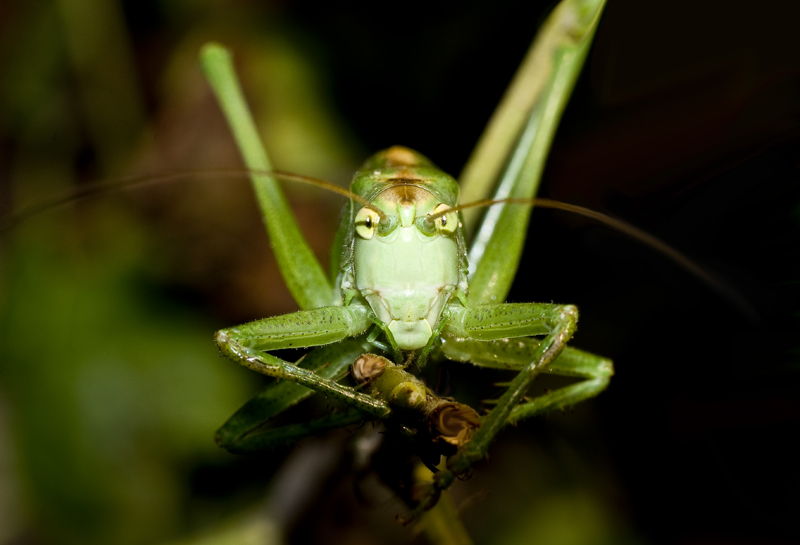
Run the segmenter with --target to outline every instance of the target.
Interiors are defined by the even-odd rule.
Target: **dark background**
[[[506,430],[472,480],[453,490],[469,529],[479,543],[792,543],[800,541],[798,447],[798,311],[800,44],[796,30],[800,9],[795,2],[646,2],[610,0],[585,67],[553,145],[540,194],[621,217],[674,246],[716,279],[710,285],[622,234],[561,212],[535,211],[525,256],[509,300],[575,302],[582,312],[575,346],[614,358],[617,373],[606,393],[579,407]],[[356,473],[339,436],[252,458],[236,458],[215,448],[212,433],[263,381],[217,357],[210,332],[238,322],[295,310],[273,262],[246,183],[203,177],[177,183],[163,183],[82,202],[32,218],[3,238],[0,385],[0,543],[179,543],[267,540],[264,519],[287,523],[290,538],[366,543],[407,542],[413,535],[392,520],[401,507],[374,491],[369,467]],[[212,38],[232,47],[248,94],[278,168],[343,183],[368,154],[396,143],[414,147],[457,175],[551,3],[545,2],[402,3],[380,8],[368,3],[163,1],[62,3],[7,1],[0,8],[0,122],[0,195],[3,213],[103,178],[238,166],[235,148],[194,60],[201,44]],[[324,260],[340,204],[311,188],[288,188],[305,231]],[[485,371],[448,366],[452,380],[492,381]]]

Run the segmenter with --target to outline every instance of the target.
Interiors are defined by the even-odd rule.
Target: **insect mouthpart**
[[[389,324],[389,328],[397,342],[400,349],[405,350],[414,350],[422,348],[426,345],[432,334],[432,329],[430,324],[427,319],[412,321],[414,322],[393,320]]]

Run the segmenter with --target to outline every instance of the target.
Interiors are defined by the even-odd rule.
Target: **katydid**
[[[565,346],[576,330],[577,307],[547,303],[503,304],[520,259],[531,207],[499,200],[530,200],[534,195],[557,123],[587,52],[604,3],[566,0],[550,16],[461,180],[462,187],[421,154],[398,145],[378,153],[366,161],[351,182],[353,197],[345,206],[332,253],[331,271],[327,276],[306,245],[270,171],[271,167],[239,90],[226,50],[209,44],[202,53],[203,66],[225,112],[248,167],[282,273],[301,310],[218,331],[215,338],[223,355],[257,372],[283,379],[251,400],[218,431],[217,442],[232,452],[249,452],[296,439],[315,432],[370,420],[385,420],[405,434],[443,445],[440,454],[450,456],[420,493],[418,512],[435,504],[439,493],[486,455],[495,436],[506,425],[553,408],[568,406],[598,394],[606,387],[613,372],[610,360]],[[419,368],[443,358],[489,367],[514,369],[519,372],[489,413],[482,417],[460,404],[443,411],[444,401],[405,372],[411,364]],[[342,403],[348,409],[314,421],[274,428],[264,426],[269,419],[315,392]],[[475,234],[469,250],[464,223],[475,219],[459,212],[459,191],[466,193],[470,200],[486,198],[505,158],[508,162],[493,197],[499,202],[491,208]],[[531,400],[524,399],[529,386],[540,372],[576,377],[582,380]],[[354,361],[364,361],[365,353],[379,371],[357,372],[365,388],[340,382]],[[276,357],[271,350],[317,347],[296,364]]]
[[[588,411],[588,404],[578,409],[577,417],[533,418],[517,430],[501,430],[488,452],[493,456],[488,467],[476,467],[476,480],[459,491],[474,495],[476,490],[489,490],[491,500],[469,510],[475,529],[480,517],[492,521],[491,542],[499,542],[516,529],[518,534],[542,536],[521,525],[527,520],[538,520],[540,525],[563,526],[563,520],[601,520],[601,531],[597,532],[597,523],[586,525],[585,535],[603,536],[602,528],[626,527],[611,510],[621,488],[632,511],[623,508],[645,533],[650,520],[650,534],[663,535],[663,528],[669,527],[671,534],[686,539],[698,534],[695,525],[701,525],[703,533],[730,535],[730,525],[719,522],[731,519],[718,514],[731,512],[731,494],[725,483],[720,487],[718,469],[739,475],[739,484],[747,484],[747,468],[780,467],[780,464],[753,463],[753,460],[771,460],[775,453],[792,451],[775,446],[774,438],[792,435],[768,432],[775,429],[753,426],[752,410],[760,405],[783,419],[782,412],[760,402],[730,404],[729,401],[748,401],[752,394],[759,395],[766,380],[764,371],[768,361],[782,361],[775,357],[792,340],[791,319],[770,324],[770,329],[746,327],[742,322],[710,309],[705,297],[693,292],[684,305],[669,271],[640,269],[640,263],[630,262],[623,266],[626,252],[603,251],[604,260],[597,255],[586,257],[580,243],[598,234],[584,232],[580,241],[565,243],[558,235],[538,227],[528,238],[527,254],[538,258],[546,253],[549,262],[540,267],[506,265],[518,275],[517,285],[508,301],[551,301],[575,303],[581,309],[581,326],[575,339],[576,346],[595,346],[595,353],[614,356],[620,367],[625,367],[624,380],[612,382],[612,389],[601,396],[601,412],[611,411],[607,422],[581,419]],[[31,481],[30,499],[39,500],[41,514],[72,513],[73,503],[79,496],[85,512],[103,512],[109,516],[95,517],[95,522],[128,521],[124,528],[125,538],[136,539],[135,526],[129,522],[133,510],[97,486],[115,482],[116,490],[129,491],[148,524],[136,527],[158,528],[157,520],[172,518],[168,503],[157,498],[167,471],[175,475],[170,501],[181,506],[192,505],[175,491],[188,471],[196,472],[199,458],[205,461],[209,457],[197,454],[204,445],[211,448],[210,431],[248,397],[215,379],[203,381],[205,368],[252,382],[259,378],[216,357],[217,350],[211,346],[211,331],[250,319],[290,311],[284,301],[279,312],[231,311],[232,301],[260,301],[262,293],[275,298],[275,288],[257,265],[269,252],[259,237],[230,237],[229,246],[246,247],[247,259],[222,261],[216,268],[248,274],[261,282],[250,282],[233,297],[219,278],[204,271],[204,281],[212,285],[216,304],[223,299],[228,315],[215,323],[195,323],[196,303],[190,313],[165,313],[161,304],[151,310],[144,327],[128,317],[143,315],[139,309],[151,303],[141,287],[142,273],[120,274],[117,269],[104,274],[116,273],[135,287],[132,297],[114,299],[98,288],[100,274],[62,264],[55,265],[53,260],[31,259],[35,247],[26,240],[15,249],[26,249],[26,259],[4,258],[4,273],[14,264],[15,280],[1,304],[5,315],[12,317],[4,322],[3,394],[11,394],[11,413],[16,427],[24,433],[11,440],[20,439],[17,458]],[[596,191],[598,181],[626,179],[625,191],[612,192],[618,201],[612,208],[629,217],[646,213],[649,223],[640,216],[637,221],[648,224],[669,239],[675,225],[692,224],[692,240],[699,245],[680,243],[705,259],[723,255],[724,239],[715,231],[723,221],[735,226],[739,236],[727,238],[742,270],[745,262],[756,264],[769,278],[789,278],[775,266],[778,261],[773,235],[786,232],[777,219],[781,207],[769,207],[771,221],[744,220],[751,205],[742,203],[744,198],[752,202],[754,195],[763,193],[771,170],[751,169],[749,176],[756,182],[747,185],[719,183],[722,198],[715,199],[718,207],[709,206],[708,201],[682,201],[675,205],[674,194],[681,196],[694,192],[698,186],[708,188],[693,176],[677,190],[669,192],[672,198],[664,198],[664,191],[652,198],[642,197],[659,185],[652,178],[679,180],[689,169],[675,167],[691,157],[696,162],[711,167],[710,155],[701,156],[726,139],[710,137],[729,134],[722,129],[741,117],[727,111],[747,99],[747,120],[760,120],[751,107],[755,103],[775,103],[774,80],[755,79],[774,73],[765,70],[779,66],[780,53],[788,48],[776,48],[770,40],[752,40],[761,44],[762,52],[746,46],[735,35],[759,36],[757,24],[774,31],[775,21],[791,19],[744,17],[749,22],[734,33],[733,42],[720,39],[720,27],[730,35],[733,24],[718,25],[722,12],[727,24],[735,10],[708,11],[688,20],[679,9],[672,9],[672,17],[654,16],[636,10],[623,23],[626,10],[609,13],[605,51],[598,49],[597,62],[606,54],[610,60],[606,65],[596,62],[591,80],[594,91],[584,95],[594,106],[603,106],[605,121],[614,120],[602,130],[596,130],[598,117],[594,110],[573,109],[573,120],[579,122],[580,130],[562,135],[567,143],[550,179],[557,183],[549,188],[552,194],[583,202],[598,202],[569,187],[566,190],[557,185],[567,179]],[[456,410],[419,409],[420,384],[410,378],[417,371],[414,365],[404,368],[393,361],[369,358],[369,354],[380,353],[374,344],[360,345],[358,337],[316,348],[300,365],[306,368],[320,367],[318,374],[333,372],[330,354],[346,362],[337,373],[345,374],[347,366],[345,352],[360,364],[350,372],[364,385],[355,386],[348,377],[339,381],[356,392],[372,396],[412,383],[382,401],[390,404],[407,397],[409,409],[400,415],[394,430],[430,434],[421,422],[439,422],[440,417]],[[424,120],[404,116],[402,126],[434,135],[442,140],[441,147],[392,133],[399,123],[376,122],[375,137],[388,140],[372,145],[372,152],[395,142],[412,143],[454,175],[459,169],[443,150],[453,130],[441,117],[427,116]],[[472,379],[498,375],[463,364],[445,364],[440,376],[453,379],[451,384],[441,385],[430,379],[430,374],[422,388],[430,387],[438,396],[453,395],[458,402],[471,402],[475,408],[479,407],[461,391],[472,386]],[[355,428],[369,419],[356,410],[329,409],[320,420],[294,418],[293,422],[298,436],[351,423],[345,431],[360,438],[372,425]],[[250,459],[227,457],[229,467],[246,468],[238,471],[240,481],[262,484],[260,469],[272,470],[264,455]],[[466,413],[460,419],[460,436],[442,434],[437,442],[428,437],[432,450],[456,448],[463,439],[472,439],[479,427],[474,425],[474,414]],[[577,446],[570,435],[571,427],[583,425],[594,434],[594,441],[607,442],[614,462],[596,462],[602,459],[603,446]],[[108,230],[88,231],[95,210],[113,202],[69,211],[77,213],[80,243]],[[153,453],[165,459],[170,446],[183,441],[190,430],[197,449],[191,453],[184,448],[170,465],[155,466]],[[599,479],[614,491],[606,490],[595,502],[606,509],[595,509],[586,516],[581,502]],[[462,96],[472,96],[465,86],[494,78],[479,71],[477,64],[471,78],[451,78],[453,90]],[[331,501],[329,493],[322,496],[307,512],[316,519],[330,512],[343,513],[339,501]],[[570,460],[569,450],[586,459],[577,461],[581,472],[571,478],[567,486],[553,475]],[[55,165],[73,160],[72,152],[35,161],[49,168],[43,173],[50,179],[64,179]],[[161,276],[145,278],[160,292],[168,293],[173,299],[187,296],[188,290],[174,290],[175,281]],[[499,495],[492,492],[493,486],[506,488],[511,483],[530,491],[530,499],[509,495],[509,502],[499,502]],[[682,505],[680,520],[684,524],[671,525],[660,517],[662,504]],[[247,443],[237,442],[238,446],[255,446],[256,439],[268,444],[269,433],[284,433],[291,440],[290,428],[265,429],[265,434],[249,433]],[[785,495],[763,495],[770,515],[788,509]],[[65,241],[75,243],[72,229],[55,228],[47,241],[52,247]],[[628,115],[642,110],[631,105],[668,106],[666,113],[655,118]],[[190,343],[183,343],[183,332],[163,325],[192,325],[201,331]],[[324,218],[306,212],[307,231],[323,232]],[[84,279],[82,285],[90,284],[92,288],[73,289],[66,298],[61,293],[71,276]],[[770,521],[759,516],[739,518],[750,522],[752,528],[761,527],[766,534],[772,532]],[[459,203],[472,203],[491,192],[462,190]],[[675,48],[673,29],[690,20],[694,33],[680,33],[680,47]],[[508,457],[509,438],[522,440],[523,455]],[[550,464],[531,455],[534,449],[554,449]],[[220,474],[229,483],[237,482],[228,472],[202,473],[204,484]],[[537,377],[533,387],[541,393],[556,377]],[[739,499],[751,500],[759,496],[752,486],[742,486]],[[718,517],[701,505],[716,492]],[[710,43],[713,50],[723,52],[722,67],[705,54]],[[479,102],[474,101],[476,108],[459,108],[462,118],[483,117],[477,114]],[[728,414],[733,405],[743,407],[749,418],[740,420]],[[260,78],[281,81],[281,73],[265,70],[261,64]],[[305,388],[285,380],[278,387],[289,391],[308,392]],[[601,294],[602,305],[592,308],[591,299],[582,290]],[[463,210],[465,228],[474,230],[479,223]],[[440,355],[435,349],[429,353],[429,373],[437,369],[436,360]],[[719,202],[738,207],[730,216],[721,215]],[[751,138],[743,140],[754,143],[752,125],[737,122],[740,137],[749,126]],[[741,152],[749,152],[738,141],[735,162],[747,164]],[[686,351],[687,343],[702,339],[703,349]],[[498,352],[489,350],[483,356],[485,365],[494,362]],[[215,218],[222,206],[204,210],[203,218]],[[377,117],[382,111],[360,103],[359,107]],[[95,527],[75,518],[75,525],[89,532]],[[777,117],[769,117],[760,129],[774,128]],[[290,166],[297,172],[318,172],[314,167]],[[148,256],[148,267],[159,267],[159,256]],[[769,95],[758,93],[748,86],[761,83],[760,88],[770,90]],[[696,108],[685,115],[679,109],[689,101]],[[380,472],[382,467],[376,458],[374,464],[360,467]],[[210,226],[211,221],[181,221],[189,225]],[[413,84],[430,82],[412,75],[405,80]],[[670,214],[646,205],[655,203],[669,207]],[[430,397],[438,406],[447,407],[444,397]],[[313,449],[314,442],[301,445],[300,455]],[[761,64],[760,72],[754,70],[753,59],[770,60]],[[390,346],[382,332],[372,340]],[[744,79],[724,75],[739,76],[743,67],[752,76]],[[740,509],[753,512],[750,501],[741,502]],[[213,120],[204,110],[192,118]],[[568,503],[561,494],[568,487],[573,490]],[[208,241],[210,228],[194,238]],[[208,256],[210,251],[195,250],[190,256]],[[387,99],[379,90],[385,104],[395,106],[397,99]],[[145,169],[158,171],[165,169],[150,162]],[[603,282],[603,276],[619,277],[613,284]],[[115,240],[112,247],[122,248],[127,239]],[[501,164],[509,163],[504,153],[496,153]],[[158,229],[159,240],[170,240],[161,228]],[[716,252],[706,252],[709,243],[721,248]],[[711,107],[703,101],[704,96],[713,94]],[[713,93],[703,94],[709,82],[713,82]],[[727,171],[728,165],[715,166],[714,172]],[[704,449],[717,443],[712,457]],[[639,280],[653,285],[649,289],[640,288]],[[144,66],[150,56],[140,56],[139,65]],[[387,467],[402,475],[403,466]],[[356,516],[369,516],[360,505]],[[188,140],[185,131],[177,133],[182,142]],[[313,485],[298,489],[314,494]],[[751,482],[771,482],[770,478],[751,479]],[[30,159],[31,144],[22,144]],[[81,474],[78,462],[91,469]],[[198,259],[179,259],[194,266]],[[198,133],[213,134],[206,125]],[[189,201],[196,191],[189,191],[189,199],[181,199],[180,204]],[[285,495],[273,492],[272,496],[284,501]],[[471,295],[477,283],[467,282]],[[67,262],[87,261],[82,255]],[[509,513],[504,519],[497,517],[498,511]],[[27,92],[31,87],[9,85]],[[698,85],[685,85],[701,76]],[[118,467],[116,475],[108,472],[109,467]],[[471,357],[469,349],[463,351],[463,358]],[[37,189],[40,194],[50,193],[50,189]],[[564,164],[585,166],[565,169]],[[548,437],[547,431],[554,427],[554,436]],[[682,220],[673,211],[684,211]],[[779,381],[788,390],[790,381]],[[208,365],[202,355],[212,356]],[[377,368],[377,371],[362,370],[361,367]],[[181,249],[192,246],[180,241]],[[647,21],[647,24],[632,24],[632,21]],[[134,457],[147,461],[144,467]],[[337,177],[335,168],[326,172]],[[324,503],[331,507],[329,511],[319,505]],[[621,203],[638,203],[636,208]],[[788,207],[790,199],[780,198]],[[745,63],[736,63],[745,54]],[[320,394],[313,397],[326,403]],[[703,67],[711,68],[711,73],[703,72]],[[225,506],[233,505],[226,496]],[[358,44],[366,42],[359,34]],[[102,307],[97,301],[110,301]],[[397,43],[390,36],[386,43]],[[201,411],[207,418],[196,418]],[[536,517],[525,516],[535,510]],[[262,88],[257,93],[269,96]],[[261,106],[262,115],[270,112]],[[715,152],[712,157],[720,157],[722,152]],[[73,103],[63,99],[65,107]],[[769,110],[774,116],[777,106]],[[529,19],[515,15],[516,20]],[[290,164],[285,158],[279,164]],[[469,177],[458,177],[464,183]],[[218,225],[230,222],[220,219]],[[83,316],[96,316],[92,321]],[[244,51],[243,42],[236,43]],[[70,219],[65,215],[55,219]]]

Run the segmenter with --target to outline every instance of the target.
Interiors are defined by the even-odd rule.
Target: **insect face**
[[[423,348],[428,342],[443,310],[459,283],[459,247],[454,233],[458,222],[455,212],[432,220],[429,216],[447,209],[448,205],[441,203],[430,191],[405,183],[399,183],[384,190],[372,201],[373,205],[385,213],[390,227],[382,230],[377,212],[365,207],[357,214],[355,223],[354,266],[356,288],[367,301],[378,318],[388,325],[400,349],[411,350]]]

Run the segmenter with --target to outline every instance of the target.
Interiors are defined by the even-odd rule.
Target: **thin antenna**
[[[758,313],[740,293],[725,281],[717,277],[698,265],[688,257],[658,238],[627,222],[584,207],[546,198],[521,199],[516,197],[506,199],[486,199],[463,204],[429,216],[429,219],[434,220],[448,213],[469,208],[492,206],[498,204],[518,204],[543,208],[562,210],[592,219],[612,228],[654,249],[703,282],[725,299],[729,301],[753,321],[759,321]]]
[[[268,171],[262,172],[245,169],[214,169],[198,171],[186,171],[160,175],[135,175],[102,181],[72,189],[16,211],[0,219],[0,233],[8,231],[36,216],[80,201],[124,190],[135,189],[151,185],[173,182],[200,176],[209,177],[243,178],[254,174],[265,174],[282,180],[309,184],[342,195],[376,212],[383,221],[385,213],[363,198],[346,189],[320,179],[279,171]]]

